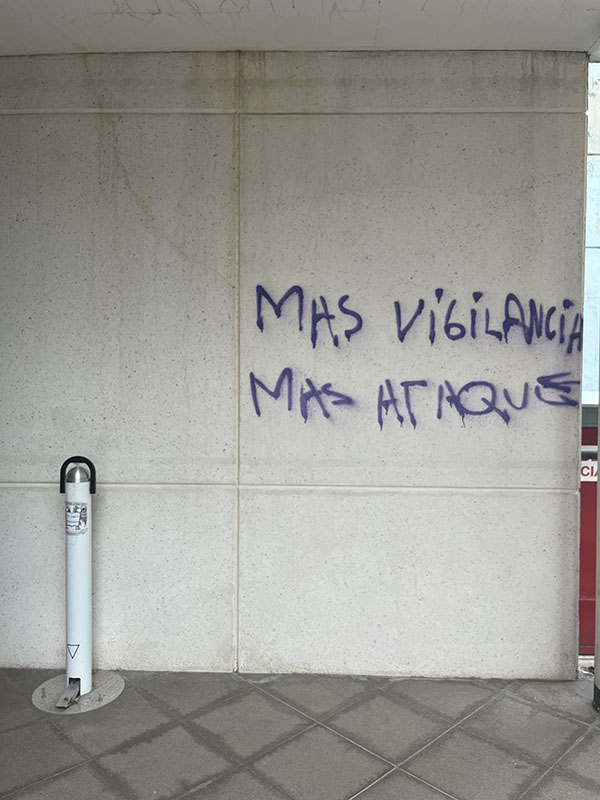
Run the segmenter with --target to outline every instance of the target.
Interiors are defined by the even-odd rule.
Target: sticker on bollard
[[[66,535],[82,535],[88,532],[87,520],[88,516],[88,503],[65,503],[66,517]]]

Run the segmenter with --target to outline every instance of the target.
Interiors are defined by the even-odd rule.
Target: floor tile
[[[398,763],[425,744],[445,731],[449,727],[448,723],[433,720],[383,696],[376,696],[328,720],[327,725],[394,763]]]
[[[86,760],[47,720],[41,720],[30,725],[0,734],[1,767],[0,772],[0,793],[16,789]]]
[[[360,795],[360,800],[448,800],[448,796],[422,783],[416,779],[400,771],[394,771],[391,775],[387,776]]]
[[[12,669],[0,669],[0,732],[6,731],[21,725],[32,722],[43,717],[42,713],[35,708],[30,701],[33,691],[42,683],[57,674],[57,670],[34,670]]]
[[[600,731],[592,731],[577,745],[573,749],[565,758],[561,760],[557,766],[557,771],[561,772],[568,771],[575,778],[582,776],[583,778],[593,782],[600,788]]]
[[[56,718],[56,722],[72,741],[83,748],[93,756],[116,748],[129,740],[144,734],[169,721],[168,717],[149,704],[133,687],[127,685],[121,695],[111,703],[94,711],[83,714]]]
[[[587,788],[579,783],[567,778],[558,775],[554,773],[551,773],[532,789],[533,790],[525,795],[523,800],[598,800],[598,790]]]
[[[468,719],[461,727],[509,749],[519,750],[536,760],[550,765],[565,752],[587,729],[584,725],[557,716],[526,703],[504,696],[494,701]]]
[[[89,763],[59,776],[44,781],[11,797],[11,800],[50,800],[122,800],[122,795],[116,790],[110,788],[98,770]]]
[[[403,679],[396,681],[391,681],[385,689],[399,696],[416,702],[455,721],[465,716],[494,696],[497,690],[485,688],[469,681],[451,680]]]
[[[483,678],[471,678],[470,680],[477,684],[482,685],[486,688],[494,689],[498,691],[504,690],[517,683],[516,679]]]
[[[127,683],[131,683],[133,685],[138,685],[143,684],[152,679],[164,675],[164,673],[157,673],[156,671],[136,670],[120,670],[119,674],[124,678]]]
[[[285,675],[279,677],[275,682],[265,687],[267,691],[285,700],[306,713],[318,719],[333,713],[354,699],[369,692],[372,686],[367,682],[348,677],[332,676],[297,675]]]
[[[230,701],[206,713],[194,718],[194,722],[218,738],[219,742],[232,750],[235,755],[242,759],[246,759],[264,749],[313,724],[310,720],[293,711],[283,704],[257,691]]]
[[[184,800],[287,800],[286,795],[282,794],[269,785],[266,778],[258,779],[250,769],[245,769],[211,783],[208,787],[191,794]]]
[[[41,684],[64,671],[59,669],[38,669],[16,668],[0,668],[0,676],[3,680],[2,685],[25,694],[30,697],[34,690]]]
[[[462,800],[511,800],[519,796],[542,773],[544,768],[528,760],[515,758],[503,750],[466,733],[459,729],[455,729],[428,748],[403,765],[406,770]]]
[[[256,771],[271,781],[278,788],[295,800],[345,800],[389,770],[389,765],[323,728],[314,727],[255,762]]]
[[[150,740],[133,745],[118,753],[102,757],[98,761],[99,765],[116,779],[124,781],[141,800],[151,798],[155,800],[181,793],[208,778],[215,776],[229,767],[231,763],[196,741],[183,727],[177,727]]]
[[[573,681],[521,681],[510,689],[510,693],[524,698],[542,706],[548,707],[590,723],[595,722],[599,715],[593,708],[592,704],[593,694],[593,681],[581,679]]]
[[[140,686],[166,703],[178,713],[184,715],[193,713],[222,698],[251,690],[250,686],[238,680],[228,673],[163,673]]]
[[[252,683],[252,684],[263,685],[279,680],[282,676],[277,674],[265,673],[239,673],[239,679]]]

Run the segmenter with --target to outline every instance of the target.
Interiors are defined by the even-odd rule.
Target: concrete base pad
[[[108,704],[119,696],[124,688],[124,680],[119,674],[109,671],[97,671],[93,673],[92,688],[91,692],[87,693],[66,709],[56,707],[56,703],[65,690],[66,678],[64,674],[51,678],[36,688],[31,699],[34,706],[43,711],[62,715],[79,714],[94,710]]]

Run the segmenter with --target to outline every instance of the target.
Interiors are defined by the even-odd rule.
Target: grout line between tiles
[[[387,763],[391,766],[396,766],[388,758],[384,757],[364,745],[357,742],[340,732],[330,727],[325,723],[306,713],[290,703],[269,692],[261,686],[256,686],[260,691],[277,701],[282,703],[297,713],[302,715],[328,731],[356,746],[373,756]],[[339,713],[348,710],[354,706],[351,702],[339,710]],[[366,699],[362,696],[357,698],[357,703]]]
[[[432,745],[447,735],[452,731],[464,723],[468,719],[475,715],[502,696],[505,697],[508,687],[501,690],[468,714],[461,718],[436,737],[412,753],[396,765],[400,768],[409,761],[427,749]],[[408,770],[404,770],[409,774],[412,775]]]
[[[269,692],[263,687],[252,682],[244,678],[248,684],[252,686],[270,698],[276,700],[292,710],[300,714],[309,720],[316,724],[321,724],[318,719],[305,712],[293,705],[289,702]]]
[[[271,746],[260,751],[260,760],[268,754],[272,752],[280,747],[301,736],[307,732],[314,729],[319,724],[315,722],[315,724],[309,725],[302,729],[291,734],[287,737],[275,743]],[[242,761],[241,766],[247,766],[252,764],[255,760],[257,756],[250,756]]]
[[[598,723],[597,721],[593,722],[589,722],[552,706],[546,704],[541,701],[535,701],[529,698],[520,695],[515,692],[511,691],[510,687],[506,687],[506,696],[513,700],[541,711],[555,717],[566,720],[572,723],[589,728],[595,727]],[[592,705],[592,701],[590,697],[590,706]]]
[[[413,775],[406,770],[398,767],[398,771],[421,783],[433,789],[440,794],[445,797],[450,798],[450,800],[460,800],[453,795],[432,784],[425,780],[415,775]]]
[[[384,762],[392,767],[395,767],[394,763],[388,758],[378,753],[337,730],[332,728],[325,723],[317,721],[318,726],[323,728],[329,732],[360,749],[379,760]]]
[[[594,723],[563,753],[536,779],[532,783],[519,797],[519,800],[526,797],[563,759],[590,734],[597,724],[598,723]]]
[[[215,782],[224,778],[237,771],[251,766],[256,757],[252,756],[243,760],[237,764],[213,777],[205,780],[184,791],[183,793],[175,796],[171,800],[180,800],[201,789],[205,788]],[[270,747],[259,753],[261,759],[276,749],[286,744],[310,730],[318,726],[316,723],[294,733],[287,738],[279,741]]]
[[[22,793],[22,792],[27,791],[49,780],[54,779],[78,769],[87,764],[91,763],[93,759],[87,758],[83,761],[52,774],[46,775],[41,778],[11,790],[5,794],[0,795],[1,800],[6,800],[6,799]]]
[[[350,800],[354,800],[359,797],[379,783],[394,772],[397,771],[395,767],[386,772],[382,775],[356,793],[347,799]]]
[[[77,744],[69,735],[66,730],[63,730],[58,724],[58,722],[54,715],[47,715],[51,718],[47,720],[64,741],[74,748],[86,761],[92,761],[95,757],[86,751],[82,746]]]

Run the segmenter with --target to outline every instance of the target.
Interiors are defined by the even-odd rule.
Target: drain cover
[[[124,688],[124,680],[118,673],[109,671],[97,671],[93,673],[92,690],[67,708],[57,708],[56,703],[65,691],[66,680],[65,673],[54,677],[43,683],[34,690],[31,700],[34,706],[43,711],[62,715],[79,714],[94,710],[108,704],[119,696]]]

